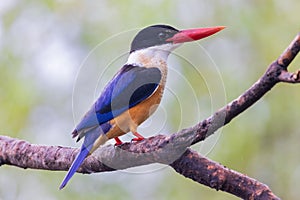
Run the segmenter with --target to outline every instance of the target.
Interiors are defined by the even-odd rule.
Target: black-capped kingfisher
[[[162,98],[167,76],[167,58],[171,52],[185,42],[198,40],[207,37],[224,29],[226,27],[220,26],[214,27],[179,30],[167,25],[152,25],[141,30],[135,37],[132,42],[129,56],[127,62],[116,74],[106,86],[99,97],[88,112],[84,116],[72,133],[73,137],[78,137],[77,141],[84,137],[84,141],[79,153],[73,162],[68,172],[60,186],[60,189],[64,188],[86,157],[110,139],[114,138],[117,145],[123,144],[118,137],[131,131],[136,138],[132,140],[137,141],[145,139],[137,132],[137,127],[149,117],[157,108]]]

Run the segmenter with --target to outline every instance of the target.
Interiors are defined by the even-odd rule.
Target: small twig
[[[300,45],[300,32],[299,32],[294,39],[287,48],[280,56],[277,60],[277,63],[283,67],[286,71],[289,65],[297,55],[299,53]]]
[[[300,70],[297,71],[293,73],[291,73],[287,71],[282,71],[278,78],[281,82],[292,83],[300,83]]]

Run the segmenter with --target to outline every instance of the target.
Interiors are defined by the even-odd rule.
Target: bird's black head
[[[170,43],[172,43],[172,41],[167,41],[167,39],[172,38],[175,34],[179,32],[179,30],[167,25],[152,25],[154,26],[150,26],[143,29],[136,35],[131,44],[131,48],[130,53],[134,51],[154,46]]]

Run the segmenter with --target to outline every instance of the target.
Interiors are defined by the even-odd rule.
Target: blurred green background
[[[180,29],[208,26],[225,25],[226,29],[218,34],[197,43],[186,44],[174,52],[169,59],[170,66],[167,89],[162,104],[154,116],[143,124],[139,130],[145,137],[161,133],[168,134],[193,125],[241,94],[259,78],[271,62],[276,59],[300,30],[299,0],[279,1],[239,1],[235,0],[221,1],[170,0],[138,1],[95,1],[48,0],[44,1],[30,0],[1,0],[0,8],[0,134],[27,140],[31,143],[79,147],[70,137],[72,129],[99,94],[104,85],[126,60],[131,40],[140,28],[159,23],[169,24]],[[200,144],[194,145],[193,149],[226,166],[256,179],[266,184],[282,199],[297,199],[300,195],[299,185],[300,175],[300,141],[299,124],[300,114],[298,106],[300,99],[300,85],[279,84],[256,104],[216,134]],[[7,166],[0,167],[0,200],[26,199],[139,199],[238,199],[231,195],[213,190],[183,177],[163,165],[154,164],[116,172],[87,175],[76,174],[67,187],[59,192],[58,187],[65,174],[61,172],[24,169]],[[292,72],[298,69],[300,61],[299,56],[289,68]],[[129,134],[122,138],[128,142],[133,137]]]

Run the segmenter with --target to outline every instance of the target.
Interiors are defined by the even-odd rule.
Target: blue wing
[[[136,105],[142,101],[150,97],[157,88],[161,79],[161,71],[157,68],[148,68],[131,65],[125,65],[115,76],[108,84],[103,91],[98,99],[82,120],[78,125],[73,133],[73,136],[77,136],[79,134],[78,140],[83,137],[89,128],[97,126],[106,122],[110,120],[119,115],[128,109]]]

